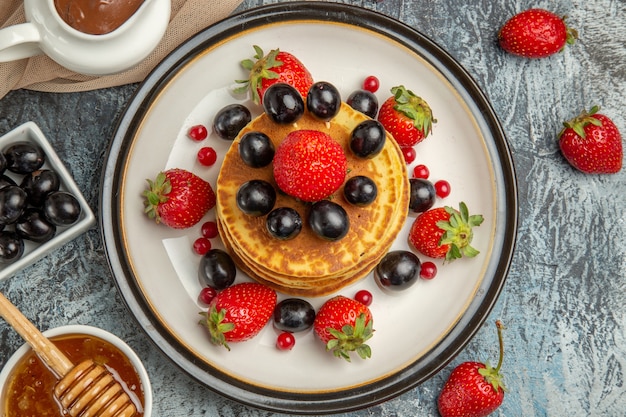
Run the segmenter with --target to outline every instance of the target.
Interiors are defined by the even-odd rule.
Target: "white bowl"
[[[148,374],[140,359],[136,354],[123,340],[111,333],[102,329],[95,327],[83,325],[65,325],[42,332],[46,337],[51,337],[63,335],[78,334],[93,336],[109,342],[122,352],[130,361],[134,367],[138,375],[142,385],[144,397],[144,405],[143,417],[151,417],[152,413],[152,390]],[[0,392],[0,405],[4,404],[4,390],[13,369],[19,362],[31,349],[28,344],[24,344],[11,356],[0,373],[0,386],[2,389]],[[2,414],[2,409],[0,409],[0,417],[4,417]]]
[[[24,240],[25,246],[24,253],[21,258],[10,264],[0,264],[0,282],[41,258],[56,248],[70,241],[90,228],[95,222],[95,216],[73,179],[40,129],[34,122],[27,122],[9,132],[0,138],[0,152],[12,143],[26,141],[34,143],[40,146],[45,154],[46,159],[42,169],[51,169],[59,175],[60,181],[60,189],[69,192],[74,195],[80,204],[82,213],[78,221],[69,227],[57,227],[56,235],[49,241],[42,243],[37,243]],[[17,180],[19,185],[19,176],[12,173],[7,170],[4,174]]]

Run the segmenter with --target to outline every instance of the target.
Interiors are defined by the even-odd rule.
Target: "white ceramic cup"
[[[101,35],[87,34],[75,29],[65,22],[58,13],[53,0],[24,0],[24,7],[26,22],[0,29],[0,62],[7,62],[30,57],[43,53],[61,65],[76,72],[91,75],[104,75],[117,73],[130,68],[137,64],[153,51],[162,38],[168,25],[171,11],[171,0],[145,0],[136,12],[120,26],[111,32]]]
[[[151,417],[153,400],[152,394],[152,390],[148,374],[140,359],[137,355],[123,340],[111,333],[102,329],[96,327],[83,325],[65,325],[42,332],[45,336],[50,337],[73,334],[79,334],[93,336],[97,337],[110,343],[122,352],[130,361],[137,372],[143,388],[144,400],[143,417]],[[4,404],[4,389],[13,370],[19,362],[31,349],[28,344],[24,344],[10,357],[0,373],[0,404]],[[4,417],[2,411],[0,408],[0,416]]]

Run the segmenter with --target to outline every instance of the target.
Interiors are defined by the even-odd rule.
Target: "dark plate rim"
[[[399,21],[374,11],[356,6],[323,2],[301,1],[257,7],[231,16],[203,30],[178,47],[159,64],[139,86],[119,119],[106,155],[101,183],[100,208],[100,224],[107,257],[115,282],[124,302],[139,324],[159,349],[186,373],[219,394],[244,404],[271,411],[304,414],[324,414],[351,411],[382,403],[415,387],[431,377],[451,361],[469,342],[484,322],[495,304],[505,282],[515,248],[517,229],[517,188],[513,160],[504,132],[494,111],[485,95],[469,73],[447,52],[421,33]],[[275,23],[299,20],[337,22],[367,29],[387,37],[416,52],[436,68],[445,72],[462,86],[481,114],[494,140],[493,144],[499,160],[506,192],[504,199],[506,226],[499,261],[495,267],[493,276],[483,280],[474,299],[461,319],[442,340],[420,359],[400,372],[364,386],[319,394],[282,392],[249,385],[199,361],[172,337],[153,315],[129,267],[129,262],[120,243],[119,197],[115,191],[121,179],[118,167],[124,163],[132,137],[141,122],[142,114],[159,95],[160,90],[179,69],[208,46],[224,40],[240,32]]]

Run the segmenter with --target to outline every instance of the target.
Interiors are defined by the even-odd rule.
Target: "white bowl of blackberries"
[[[76,184],[50,144],[36,124],[32,122],[28,122],[0,137],[0,280],[4,279],[44,256],[52,250],[85,232],[95,221],[95,217]]]

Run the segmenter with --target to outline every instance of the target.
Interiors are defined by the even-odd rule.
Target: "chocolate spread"
[[[68,24],[74,28],[84,33],[99,35],[108,33],[113,31],[119,27],[131,17],[138,9],[145,0],[54,0],[55,7],[61,18]]]

